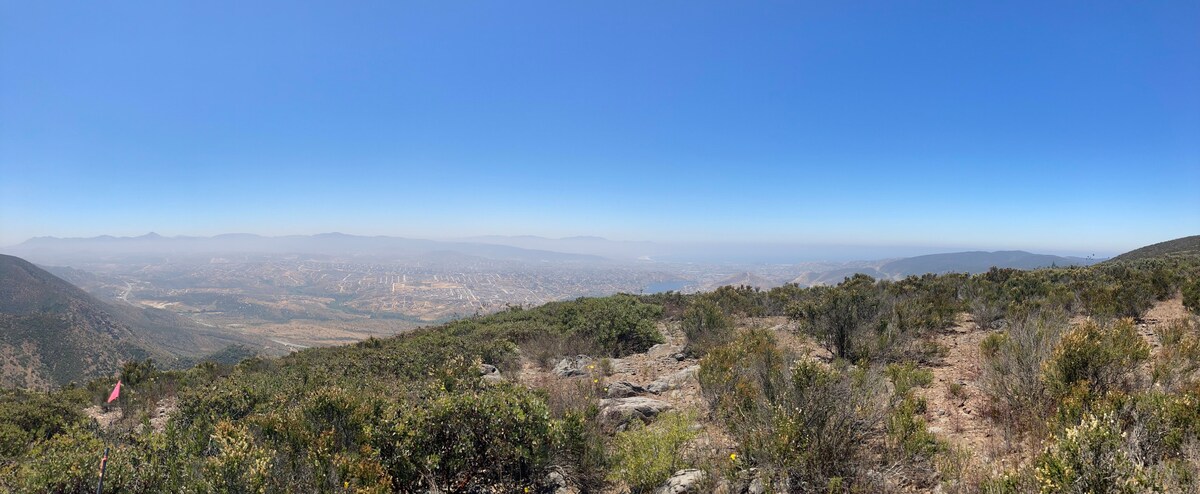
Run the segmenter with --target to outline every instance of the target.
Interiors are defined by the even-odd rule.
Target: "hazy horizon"
[[[521,2],[486,4],[297,5],[289,2],[85,5],[54,2],[9,2],[0,7],[0,209],[0,246],[40,236],[210,235],[233,232],[279,235],[328,232],[444,239],[489,235],[594,236],[626,241],[1031,251],[1106,256],[1200,231],[1200,37],[1195,36],[1197,2],[1114,5],[1050,5],[1040,2],[970,5],[875,3],[856,5],[747,4],[718,2],[632,4]]]
[[[122,235],[107,234],[83,236],[60,236],[52,235],[33,237],[14,243],[0,246],[0,254],[31,241],[48,238],[73,240],[111,237],[115,239],[138,239],[154,235],[170,239],[205,239],[224,236],[249,235],[271,238],[338,234],[359,237],[383,237],[444,242],[459,242],[510,245],[537,250],[592,254],[616,258],[625,250],[646,246],[657,248],[659,253],[673,261],[689,262],[748,263],[771,263],[874,260],[968,251],[1027,251],[1032,253],[1084,258],[1107,258],[1157,241],[1142,243],[1120,251],[1042,248],[1017,245],[891,244],[857,244],[825,242],[769,242],[705,240],[689,241],[685,240],[663,241],[635,239],[615,239],[594,235],[578,235],[559,237],[523,234],[515,235],[468,235],[433,237],[405,234],[364,234],[342,231],[287,233],[275,235],[230,231],[211,235],[179,234],[165,234],[158,232]],[[527,239],[534,244],[520,242]],[[621,246],[630,246],[622,251]]]

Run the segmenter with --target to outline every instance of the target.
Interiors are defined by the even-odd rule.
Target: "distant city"
[[[618,293],[697,292],[728,285],[767,289],[789,283],[801,285],[835,284],[856,273],[891,279],[927,272],[980,272],[993,265],[1024,268],[1086,264],[1093,260],[1016,252],[940,254],[900,259],[774,263],[654,261],[646,252],[661,258],[685,256],[651,243],[612,242],[594,237],[554,240],[535,237],[491,237],[453,242],[332,234],[280,237],[225,235],[213,237],[164,237],[151,234],[138,237],[99,237],[83,239],[39,238],[5,249],[5,253],[22,256],[104,300],[169,311],[187,317],[199,325],[238,334],[256,336],[277,351],[354,341],[373,335],[385,335],[461,317],[496,312],[510,306],[534,307],[552,301]],[[549,248],[569,249],[575,252],[556,252]]]

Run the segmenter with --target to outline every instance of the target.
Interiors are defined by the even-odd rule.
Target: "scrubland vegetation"
[[[5,391],[0,397],[0,490],[19,492],[82,492],[94,490],[99,452],[111,445],[106,492],[607,492],[652,492],[677,471],[694,467],[706,473],[695,491],[754,492],[872,492],[940,490],[944,492],[1197,492],[1200,488],[1200,262],[1191,257],[1166,257],[1077,268],[1025,271],[998,269],[979,275],[929,275],[890,282],[858,275],[835,287],[757,289],[728,287],[702,294],[620,295],[519,308],[342,347],[304,350],[279,359],[250,358],[232,366],[206,362],[184,371],[161,371],[148,361],[127,363],[120,372],[127,387],[117,404],[101,405],[112,383],[106,379],[46,392]],[[677,359],[696,359],[701,405],[625,422],[607,422],[604,408],[614,359],[637,355],[666,340],[664,330],[686,337]],[[949,352],[939,337],[948,331],[981,332],[975,381],[986,405],[977,418],[1004,447],[996,451],[973,450],[957,430],[931,430],[933,373]],[[1190,312],[1175,320],[1145,324],[1146,310],[1179,296]],[[597,358],[579,377],[557,377],[546,370],[564,357],[581,354]],[[959,382],[944,384],[946,396],[960,401],[969,391]],[[495,366],[504,379],[486,379],[487,365]],[[698,441],[713,434],[726,438],[724,445]],[[93,416],[117,417],[103,427]]]

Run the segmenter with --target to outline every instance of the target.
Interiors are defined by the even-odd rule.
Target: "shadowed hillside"
[[[113,372],[122,360],[149,356],[143,345],[126,324],[107,310],[105,305],[74,286],[19,258],[0,255],[0,379],[4,385],[42,389]]]
[[[250,342],[244,338],[214,332],[167,311],[106,304],[58,277],[20,258],[0,254],[0,380],[5,386],[44,389],[114,373],[123,361],[153,357],[169,365],[179,357],[194,359],[218,352],[230,345]]]

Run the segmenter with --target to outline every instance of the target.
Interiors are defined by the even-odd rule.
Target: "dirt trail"
[[[934,340],[948,351],[943,360],[930,368],[933,374],[933,384],[917,391],[927,402],[926,418],[930,431],[950,443],[952,447],[968,452],[976,464],[985,464],[998,468],[1005,468],[1020,460],[1012,455],[1015,446],[1000,427],[984,415],[986,400],[980,383],[982,357],[980,351],[981,342],[993,331],[979,328],[969,314],[960,314],[957,324],[940,332]]]
[[[1154,306],[1149,309],[1137,325],[1138,331],[1147,341],[1151,347],[1151,355],[1156,356],[1161,350],[1161,340],[1159,334],[1161,328],[1177,320],[1188,317],[1188,312],[1182,303],[1182,297],[1176,297],[1165,301],[1156,302]]]

